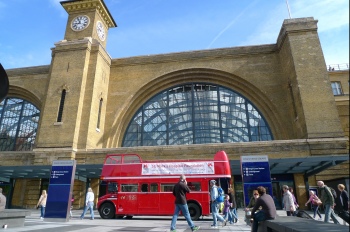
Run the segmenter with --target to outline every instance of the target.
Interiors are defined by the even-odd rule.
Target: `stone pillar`
[[[95,207],[98,201],[99,191],[99,179],[94,178],[96,179],[91,179],[90,182],[90,186],[92,189],[94,193],[95,197]]]
[[[305,204],[308,199],[307,198],[307,193],[306,195],[307,189],[306,191],[304,180],[304,175],[301,173],[297,173],[299,174],[294,174],[295,191],[294,195],[295,194],[297,201],[299,205],[300,209],[306,209]]]
[[[288,19],[284,20],[277,42],[282,71],[289,81],[290,92],[293,110],[294,121],[296,132],[298,138],[325,138],[344,137],[344,132],[341,126],[325,62],[317,31],[317,21],[310,17],[308,18],[302,18]]]

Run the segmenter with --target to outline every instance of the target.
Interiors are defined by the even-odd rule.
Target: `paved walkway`
[[[26,218],[24,227],[11,228],[9,224],[7,229],[0,229],[0,231],[13,232],[59,232],[87,232],[91,231],[96,232],[110,232],[114,231],[119,232],[165,232],[169,232],[170,228],[171,217],[154,217],[138,216],[131,219],[119,219],[105,220],[100,218],[98,212],[95,210],[95,220],[89,220],[89,215],[88,213],[83,221],[79,217],[82,212],[82,210],[73,211],[73,218],[68,222],[47,222],[40,219],[40,210],[32,210],[32,215]],[[233,231],[250,231],[250,226],[247,226],[244,221],[244,213],[241,208],[238,211],[239,221],[238,223],[215,229],[210,228],[212,221],[212,217],[205,217],[201,220],[195,222],[196,225],[201,227],[199,231],[218,231],[222,232]],[[191,231],[183,217],[180,216],[176,228],[178,232],[189,232]],[[285,216],[285,212],[280,210],[277,212],[279,216]],[[340,221],[342,223],[341,218]]]

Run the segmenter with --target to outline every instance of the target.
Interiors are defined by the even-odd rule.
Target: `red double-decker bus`
[[[106,194],[100,197],[97,205],[101,218],[106,219],[127,217],[129,219],[136,215],[173,215],[175,198],[172,193],[173,187],[179,180],[180,174],[185,174],[188,185],[191,191],[187,196],[188,207],[192,220],[197,220],[202,216],[208,216],[210,212],[209,180],[215,179],[226,192],[230,183],[231,175],[230,165],[227,155],[224,151],[219,151],[214,156],[214,160],[173,160],[153,162],[154,161],[143,161],[138,154],[113,154],[107,155],[102,169],[101,180],[106,182]]]

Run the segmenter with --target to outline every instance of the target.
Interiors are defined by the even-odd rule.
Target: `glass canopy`
[[[227,143],[257,141],[265,141],[273,139],[269,128],[264,119],[257,109],[245,98],[239,94],[231,90],[224,87],[206,83],[189,83],[179,86],[175,86],[156,95],[143,105],[136,113],[129,124],[123,140],[123,147],[146,146],[171,145],[216,143]]]

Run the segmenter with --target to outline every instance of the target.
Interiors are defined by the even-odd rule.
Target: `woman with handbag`
[[[45,210],[46,205],[47,197],[48,196],[46,190],[42,190],[42,193],[36,206],[37,206],[37,208],[41,207],[41,212],[40,219],[43,219],[44,218]]]
[[[314,191],[310,190],[309,193],[310,196],[308,201],[305,204],[306,207],[309,202],[311,205],[312,211],[313,209],[314,214],[313,218],[315,219],[316,215],[316,213],[318,214],[320,222],[322,219],[322,217],[318,209],[319,209],[319,205],[323,204],[322,203],[321,200],[317,197]]]

